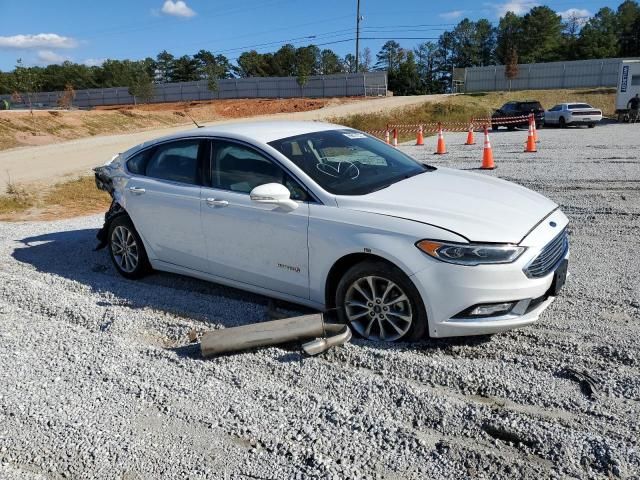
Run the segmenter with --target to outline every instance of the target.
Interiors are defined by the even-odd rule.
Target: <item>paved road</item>
[[[0,193],[5,191],[9,178],[16,183],[30,183],[35,182],[52,183],[67,175],[87,173],[92,168],[105,162],[115,154],[145,141],[164,135],[193,128],[192,123],[176,127],[148,130],[134,133],[91,137],[60,143],[40,146],[16,148],[0,152]],[[445,95],[386,97],[333,106],[311,111],[269,115],[207,123],[206,125],[213,125],[217,123],[238,122],[260,119],[295,120],[325,120],[329,118],[361,113],[370,113],[419,104],[424,102],[441,100]]]

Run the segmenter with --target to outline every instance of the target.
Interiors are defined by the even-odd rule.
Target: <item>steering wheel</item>
[[[316,164],[316,168],[322,173],[333,178],[346,178],[352,180],[354,180],[359,177],[360,172],[357,166],[353,163],[349,161],[337,161],[339,162],[325,163],[320,163]]]

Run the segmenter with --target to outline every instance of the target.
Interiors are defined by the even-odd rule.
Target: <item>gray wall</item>
[[[387,72],[371,72],[317,76],[311,76],[303,87],[299,86],[295,77],[260,77],[218,80],[218,90],[214,92],[208,90],[206,81],[185,82],[156,85],[152,103],[240,98],[281,98],[304,97],[378,96],[385,96],[387,91]],[[77,90],[73,105],[82,108],[105,105],[133,104],[135,99],[128,93],[128,87]],[[41,92],[34,96],[33,103],[39,107],[55,107],[63,92]],[[10,95],[0,95],[0,99],[10,100]]]
[[[621,58],[611,59],[571,61],[529,64],[520,64],[517,77],[512,80],[507,79],[504,74],[505,66],[497,66],[475,67],[465,69],[464,84],[464,91],[469,92],[538,89],[574,88],[589,87],[617,87]]]

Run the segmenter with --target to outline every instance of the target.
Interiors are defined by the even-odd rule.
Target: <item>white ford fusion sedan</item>
[[[109,250],[116,269],[126,278],[137,278],[154,269],[192,276],[323,310],[336,309],[339,319],[365,338],[384,341],[415,340],[428,333],[432,337],[486,334],[531,324],[554,299],[566,280],[569,250],[567,232],[568,219],[551,200],[518,185],[484,175],[423,165],[400,151],[360,131],[327,123],[275,121],[231,124],[192,130],[138,145],[96,169],[96,184],[111,194],[114,199],[98,237]]]

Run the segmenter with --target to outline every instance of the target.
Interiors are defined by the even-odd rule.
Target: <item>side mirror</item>
[[[253,202],[278,206],[290,211],[294,210],[298,207],[298,203],[290,199],[290,192],[284,185],[276,183],[270,183],[257,186],[250,193],[250,197]]]

